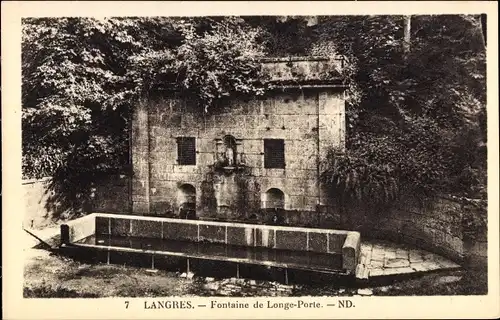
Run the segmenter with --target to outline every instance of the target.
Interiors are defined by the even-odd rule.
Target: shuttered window
[[[264,139],[264,168],[285,168],[284,139]]]
[[[177,160],[179,164],[184,165],[196,165],[196,145],[194,137],[178,137],[177,140],[178,159]]]

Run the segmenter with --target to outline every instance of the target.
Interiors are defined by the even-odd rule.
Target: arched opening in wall
[[[285,205],[285,198],[284,194],[280,189],[276,188],[271,188],[266,191],[264,199],[264,208],[269,209],[284,209]]]
[[[280,189],[276,188],[270,188],[264,194],[262,206],[268,218],[267,220],[273,224],[282,224],[284,220],[285,202],[285,194]]]
[[[182,184],[178,190],[177,198],[179,206],[179,217],[182,219],[196,219],[196,190],[194,186],[190,184]]]
[[[237,154],[236,145],[237,147],[236,140],[232,135],[225,135],[223,139],[224,144],[225,148],[224,155],[225,164],[230,167],[234,166],[237,162],[236,160]]]

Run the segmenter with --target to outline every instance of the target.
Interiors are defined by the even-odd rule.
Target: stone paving
[[[439,255],[405,245],[384,241],[368,241],[364,240],[361,245],[360,261],[356,271],[356,277],[362,280],[366,280],[384,276],[392,276],[432,271],[460,269],[460,265]]]

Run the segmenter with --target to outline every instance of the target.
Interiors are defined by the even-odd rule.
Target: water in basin
[[[170,253],[179,254],[198,259],[226,261],[237,260],[237,262],[261,265],[271,265],[281,267],[310,270],[339,271],[342,269],[342,255],[334,253],[318,253],[306,251],[281,250],[269,248],[257,247],[247,247],[215,243],[181,241],[152,238],[125,237],[106,235],[93,235],[76,242],[75,244],[83,244],[110,247],[110,249],[119,251],[119,248],[128,248],[166,254]]]

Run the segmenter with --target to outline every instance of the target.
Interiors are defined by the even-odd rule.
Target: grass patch
[[[100,296],[92,293],[80,293],[76,291],[65,288],[59,286],[53,289],[50,285],[44,284],[33,288],[27,287],[23,287],[23,296],[26,298],[96,298]]]

